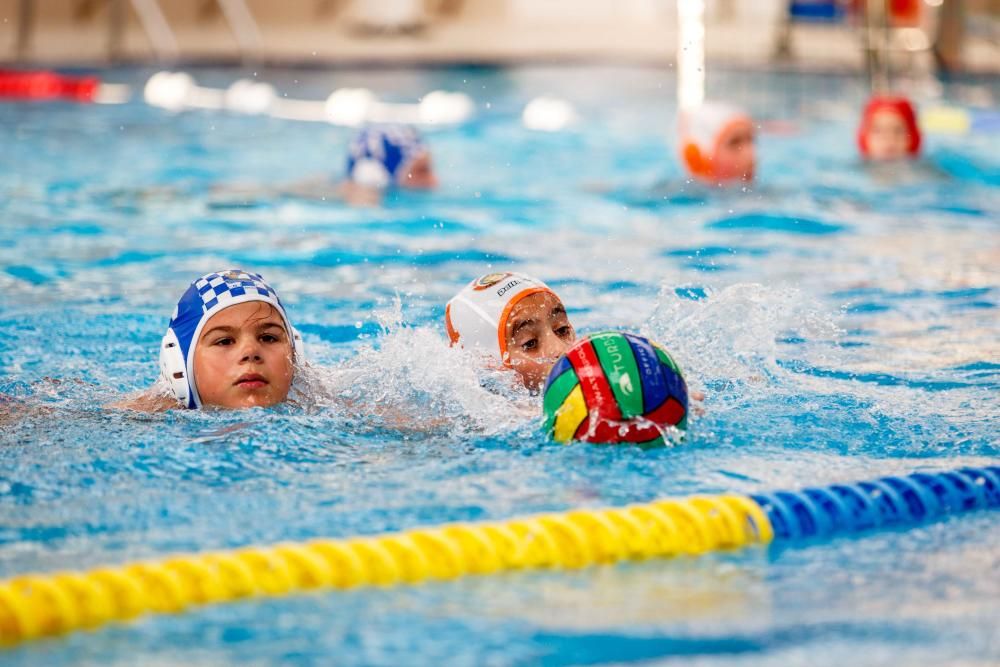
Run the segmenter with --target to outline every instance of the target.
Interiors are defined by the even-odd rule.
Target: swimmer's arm
[[[338,185],[338,190],[340,197],[350,205],[357,207],[376,207],[382,204],[382,193],[379,189],[359,184],[352,181],[346,181]]]
[[[451,426],[452,421],[444,417],[422,414],[408,414],[403,411],[393,407],[384,405],[375,407],[374,413],[379,417],[382,424],[388,428],[403,434],[421,434],[432,433]]]
[[[296,181],[282,185],[278,191],[282,196],[316,200],[340,200],[343,196],[340,190],[340,185],[324,177],[316,177]]]
[[[369,413],[372,417],[376,418],[381,426],[403,434],[420,434],[431,433],[450,426],[452,421],[444,417],[429,415],[419,411],[408,412],[395,406],[382,403],[368,404],[363,405],[357,401],[339,396],[338,401],[346,408],[358,414]]]
[[[280,195],[305,199],[325,201],[342,201],[352,206],[361,207],[372,207],[379,206],[382,201],[382,192],[378,189],[358,184],[351,181],[346,181],[339,183],[333,183],[324,178],[315,178],[288,184],[281,188]]]
[[[180,407],[176,398],[170,395],[166,395],[154,388],[146,391],[136,396],[129,397],[105,406],[110,409],[129,410],[140,412],[151,413],[163,412]]]
[[[28,415],[32,411],[38,406],[29,406],[22,400],[4,394],[0,394],[0,426],[11,425]]]
[[[209,204],[216,207],[231,206],[247,206],[256,204],[263,200],[271,199],[281,194],[280,190],[265,185],[250,183],[225,183],[211,185],[208,194]]]
[[[36,402],[23,398],[0,393],[0,426],[12,425],[23,419],[30,417],[52,415],[55,411],[51,406],[41,405]],[[33,388],[43,387],[48,391],[50,387],[59,385],[63,382],[58,379],[46,377],[39,381],[31,382]],[[75,380],[79,384],[83,384],[80,380]]]

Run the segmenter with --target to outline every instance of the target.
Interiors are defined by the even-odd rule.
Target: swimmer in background
[[[379,206],[391,189],[430,190],[439,186],[433,167],[429,148],[415,128],[401,125],[374,125],[360,129],[349,144],[344,180],[335,183],[326,177],[310,179],[276,188],[242,185],[213,187],[214,207],[246,206],[257,202],[262,198],[294,197],[325,201],[343,201],[352,206]]]
[[[913,105],[906,98],[897,96],[874,96],[869,100],[864,108],[857,134],[857,139],[860,152],[864,159],[874,162],[895,161],[914,159],[919,157],[922,139]]]
[[[696,107],[681,111],[679,117],[679,145],[682,163],[690,176],[702,183],[711,186],[719,186],[753,182],[756,162],[754,124],[749,115],[738,107],[716,102],[706,102]]]
[[[903,96],[876,95],[865,104],[857,133],[857,143],[868,173],[877,183],[897,189],[901,186],[924,187],[935,182],[950,188],[949,182],[956,180],[978,181],[982,176],[967,158],[959,155],[960,174],[939,163],[941,156],[934,160],[922,159],[921,152],[923,139],[913,104]]]
[[[354,205],[370,205],[379,203],[387,190],[392,187],[416,190],[429,190],[438,187],[438,181],[432,167],[430,151],[415,128],[407,126],[373,126],[362,129],[349,144],[346,171],[346,179],[342,185],[344,199]]]
[[[533,393],[539,390],[555,362],[576,341],[576,332],[569,320],[566,309],[558,295],[542,281],[524,274],[511,272],[498,272],[485,275],[471,282],[448,302],[445,313],[445,324],[451,344],[480,353],[487,367],[509,369],[517,373],[522,383]]]
[[[301,337],[291,324],[276,293],[259,274],[234,269],[207,274],[192,283],[178,302],[160,347],[161,376],[156,385],[139,396],[116,403],[112,407],[148,412],[158,412],[176,408],[195,409],[209,407],[229,408],[270,407],[285,401],[288,397],[295,373],[295,365],[304,359]]]
[[[604,194],[629,206],[644,208],[680,205],[703,204],[711,199],[745,194],[754,180],[756,168],[755,125],[748,114],[735,106],[713,102],[706,102],[698,106],[678,113],[678,142],[680,162],[688,178],[684,181],[673,178],[662,181],[650,187],[613,189],[601,184],[590,184],[584,188],[591,192]]]

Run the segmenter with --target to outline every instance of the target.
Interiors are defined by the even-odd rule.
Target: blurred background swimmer
[[[890,187],[903,196],[909,196],[908,190],[899,190],[900,186],[923,187],[935,182],[945,185],[955,179],[970,181],[982,180],[986,174],[968,156],[951,155],[947,152],[929,155],[926,160],[922,154],[923,137],[915,107],[909,99],[901,95],[877,94],[870,98],[863,109],[857,133],[858,148],[866,166],[866,171],[876,184]]]
[[[258,274],[237,269],[208,273],[193,282],[178,301],[160,348],[161,377],[154,386],[139,396],[119,402],[112,407],[154,412],[181,407],[191,409],[210,407],[231,408],[270,407],[286,400],[292,387],[296,363],[301,363],[303,356],[301,337],[291,324],[284,308],[273,288]]]
[[[348,203],[359,205],[369,205],[378,204],[387,190],[394,187],[418,190],[436,189],[438,181],[432,167],[430,151],[417,130],[411,126],[388,125],[366,127],[359,131],[349,145],[346,169],[346,179],[342,186],[342,193]]]
[[[857,137],[859,149],[864,159],[871,161],[892,161],[917,158],[920,153],[922,139],[914,107],[908,99],[900,96],[876,95],[869,99],[863,110]]]
[[[678,111],[678,155],[686,178],[669,177],[651,185],[614,187],[603,183],[592,183],[585,186],[586,191],[602,194],[627,206],[651,209],[681,205],[702,205],[711,200],[742,198],[751,191],[756,172],[756,139],[758,127],[748,113],[737,106],[718,102],[703,102],[695,106]],[[770,124],[785,134],[796,129],[794,124],[776,120]],[[769,194],[766,188],[754,187],[752,191],[757,200]],[[781,196],[773,191],[771,197]]]
[[[518,374],[525,387],[535,393],[544,382],[550,369],[557,360],[576,341],[576,332],[569,320],[565,307],[556,293],[542,281],[524,274],[511,272],[495,272],[483,276],[471,282],[449,301],[446,307],[445,322],[451,343],[482,354],[486,366],[510,368]]]
[[[748,183],[754,180],[756,159],[755,152],[755,129],[751,117],[740,108],[719,102],[705,102],[697,106],[680,112],[679,128],[681,160],[688,174],[702,183],[715,186],[737,183]]]
[[[272,187],[244,184],[214,186],[212,206],[216,208],[241,207],[253,204],[264,198],[269,199],[289,197],[328,201],[342,201],[352,206],[377,206],[382,203],[387,193],[396,188],[412,190],[430,190],[438,187],[438,180],[433,168],[430,150],[419,132],[412,126],[390,124],[368,126],[359,130],[348,145],[344,180],[337,182],[326,176],[308,179],[282,186]]]

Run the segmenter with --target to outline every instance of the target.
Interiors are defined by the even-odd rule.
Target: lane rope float
[[[104,83],[94,76],[74,76],[64,75],[48,70],[20,70],[0,69],[0,99],[27,100],[43,101],[48,100],[63,100],[84,103],[118,103],[126,101],[129,95],[128,86]]]
[[[468,120],[475,114],[475,104],[470,96],[462,92],[438,90],[427,91],[414,103],[381,101],[373,91],[363,88],[342,88],[335,90],[324,100],[293,99],[279,93],[270,83],[248,79],[238,79],[224,89],[198,85],[194,78],[186,72],[161,71],[152,75],[142,87],[142,98],[148,105],[173,112],[193,110],[223,111],[249,115],[266,115],[281,119],[356,127],[369,123],[407,124],[425,126],[456,125]],[[132,92],[129,85],[104,83],[97,76],[70,76],[47,70],[22,70],[0,69],[0,100],[67,101],[82,103],[119,104],[129,101]]]
[[[573,569],[628,560],[700,554],[774,542],[792,542],[852,534],[879,528],[896,529],[968,511],[1000,508],[1000,466],[886,477],[864,482],[752,495],[695,496],[605,509],[580,509],[481,523],[457,523],[374,536],[331,539],[183,555],[85,571],[21,575],[0,582],[0,643],[9,645],[130,619],[149,613],[179,613],[193,607],[251,597],[282,596],[310,590],[399,585],[524,569]]]
[[[283,119],[356,127],[368,123],[395,123],[429,126],[459,124],[474,116],[475,104],[466,93],[439,90],[429,91],[416,103],[387,102],[379,100],[373,91],[363,88],[343,88],[335,90],[324,100],[309,100],[295,99],[279,94],[270,83],[248,79],[239,79],[224,89],[201,86],[186,72],[161,71],[150,77],[143,89],[143,98],[149,105],[176,112],[195,109],[220,110],[253,115],[261,114]]]

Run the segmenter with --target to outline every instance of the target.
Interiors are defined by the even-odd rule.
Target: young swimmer
[[[553,365],[576,342],[576,331],[570,322],[563,303],[553,290],[540,280],[520,273],[500,272],[485,275],[473,281],[448,302],[445,313],[445,324],[451,344],[475,351],[482,355],[487,366],[512,369],[524,385],[534,394],[542,388]],[[701,391],[691,391],[690,398],[700,403],[706,397]],[[693,409],[700,414],[703,408],[697,406]]]
[[[276,293],[259,274],[234,269],[207,274],[190,284],[177,304],[160,348],[161,379],[157,386],[135,398],[118,403],[114,406],[143,411],[162,411],[179,407],[193,409],[207,407],[238,408],[273,406],[286,400],[292,384],[296,363],[304,358],[301,337],[291,324]]]
[[[516,372],[525,386],[534,393],[542,386],[553,364],[576,341],[576,334],[562,302],[552,289],[539,280],[520,273],[500,272],[485,275],[473,281],[448,302],[445,313],[445,324],[451,343],[481,353],[488,365],[509,368]]]
[[[913,106],[906,98],[895,96],[873,96],[864,108],[857,136],[859,149],[864,158],[873,161],[891,161],[917,157],[920,151],[921,136]]]
[[[345,179],[336,182],[328,176],[309,178],[293,183],[276,186],[265,186],[257,184],[234,184],[213,186],[211,204],[215,208],[245,207],[285,197],[325,201],[343,201],[353,206],[377,206],[381,203],[386,192],[393,187],[417,190],[435,189],[438,184],[429,149],[415,128],[399,125],[380,125],[363,128],[354,136],[348,146]]]
[[[680,146],[682,163],[691,176],[711,186],[742,181],[753,181],[755,168],[754,125],[749,115],[736,107],[720,103],[706,102],[701,105],[681,113],[679,118]]]
[[[370,126],[359,131],[349,145],[346,172],[346,180],[342,188],[345,197],[350,203],[363,204],[378,203],[386,190],[392,186],[410,189],[423,190],[437,188],[438,182],[433,169],[429,150],[416,130],[408,126],[390,125],[386,126]]]

